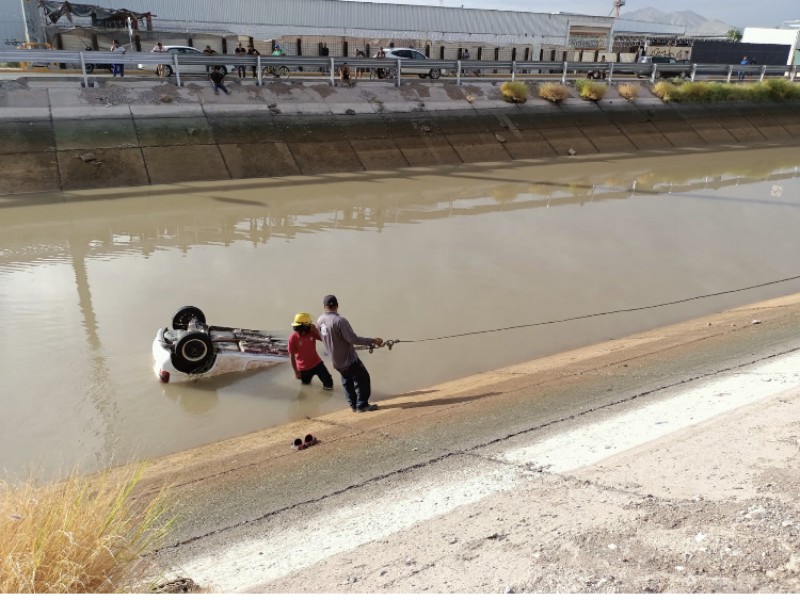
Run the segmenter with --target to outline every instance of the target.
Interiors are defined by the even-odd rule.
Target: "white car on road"
[[[411,48],[384,48],[385,60],[393,62],[393,66],[388,66],[384,69],[377,69],[379,78],[392,78],[396,76],[396,68],[397,60],[404,61],[408,60],[423,61],[429,59],[421,52]],[[431,68],[424,65],[403,65],[401,61],[401,73],[416,74],[421,78],[429,77],[432,79],[438,79],[442,73],[441,69],[437,68]],[[374,58],[379,58],[377,53]]]
[[[218,54],[212,55],[208,55],[193,47],[187,46],[163,45],[165,58],[164,66],[165,70],[164,75],[168,77],[174,75],[174,70],[173,55],[177,55],[180,66],[180,71],[181,75],[190,74],[199,74],[206,75],[208,71],[207,64],[186,64],[182,63],[181,58],[190,57],[200,58],[210,56],[219,56]],[[137,64],[138,70],[146,70],[151,69],[155,72],[157,66],[153,64]],[[231,65],[221,65],[222,72],[227,75],[228,72],[235,71],[235,67]]]

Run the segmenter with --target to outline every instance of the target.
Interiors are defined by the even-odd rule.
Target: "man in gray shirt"
[[[368,403],[371,392],[370,376],[366,368],[358,357],[354,347],[355,344],[379,347],[383,345],[383,340],[379,338],[360,337],[353,330],[348,320],[338,314],[338,299],[332,295],[326,295],[323,302],[324,312],[319,318],[317,324],[324,345],[332,360],[333,366],[341,375],[342,384],[348,404],[354,412],[366,412],[376,410],[378,405]]]

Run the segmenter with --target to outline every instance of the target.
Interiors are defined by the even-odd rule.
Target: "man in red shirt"
[[[319,332],[313,322],[309,313],[298,313],[295,317],[292,327],[294,331],[288,339],[288,350],[290,354],[292,365],[296,378],[301,380],[303,385],[309,385],[315,375],[319,377],[325,390],[333,390],[333,379],[316,350],[316,341],[321,339]]]

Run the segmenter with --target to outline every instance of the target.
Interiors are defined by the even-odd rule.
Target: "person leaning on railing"
[[[163,46],[162,42],[159,41],[156,45],[151,51],[153,53],[169,53]],[[165,69],[164,64],[158,64],[156,67],[156,72],[159,77],[159,79],[163,80]]]

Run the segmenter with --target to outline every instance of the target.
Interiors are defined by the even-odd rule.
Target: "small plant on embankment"
[[[32,479],[15,486],[0,481],[0,593],[88,593],[143,592],[145,565],[142,554],[156,547],[171,527],[172,521],[166,517],[167,505],[164,494],[160,493],[147,502],[136,502],[131,494],[143,473],[143,468],[88,477],[74,474],[61,484],[39,485]]]
[[[652,93],[659,98],[666,102],[672,101],[676,92],[677,86],[669,82],[663,81],[659,81],[652,87]]]
[[[569,98],[569,90],[565,85],[557,83],[543,83],[538,88],[538,95],[544,99],[556,103],[561,102]]]
[[[527,101],[528,95],[528,87],[525,83],[518,81],[510,81],[502,83],[500,90],[503,97],[507,102],[518,103],[523,103]]]
[[[581,98],[592,101],[599,101],[604,97],[608,89],[605,84],[591,80],[585,79],[580,79],[575,81],[575,86],[578,91]]]
[[[638,97],[640,89],[639,85],[634,83],[623,83],[618,86],[618,92],[620,96],[628,100],[634,100]]]

